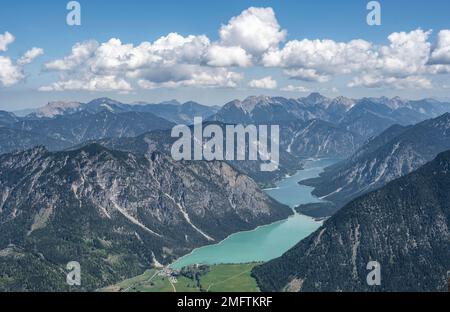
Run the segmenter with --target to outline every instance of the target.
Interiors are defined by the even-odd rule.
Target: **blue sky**
[[[25,1],[21,0],[2,0],[0,15],[0,35],[9,32],[16,40],[9,44],[6,51],[0,51],[0,58],[8,58],[22,74],[14,83],[2,84],[0,72],[0,109],[12,110],[40,106],[51,100],[75,100],[86,101],[95,97],[108,96],[125,101],[142,101],[155,102],[175,98],[183,101],[192,99],[207,104],[222,104],[229,100],[253,94],[274,94],[292,97],[302,96],[310,91],[318,91],[331,96],[340,95],[355,97],[384,95],[391,96],[398,95],[411,98],[431,96],[449,97],[450,86],[446,54],[447,32],[438,37],[439,32],[450,28],[450,2],[441,0],[429,1],[410,0],[380,1],[382,8],[382,26],[369,26],[366,22],[366,0],[333,1],[329,0],[305,1],[294,0],[272,1],[203,0],[181,1],[149,1],[129,0],[125,1],[81,0],[82,25],[71,27],[66,24],[66,0]],[[171,67],[145,63],[139,73],[108,68],[109,79],[114,80],[107,86],[86,89],[80,86],[104,79],[105,71],[89,72],[87,63],[81,63],[69,71],[49,69],[47,64],[70,55],[74,44],[94,40],[100,45],[113,38],[119,38],[122,45],[131,44],[136,48],[143,42],[153,43],[160,38],[174,32],[183,37],[205,35],[209,42],[204,53],[209,53],[209,45],[238,48],[245,46],[232,25],[229,29],[231,33],[226,41],[218,33],[222,25],[229,25],[231,18],[240,16],[250,7],[271,8],[279,28],[273,35],[281,35],[267,50],[259,49],[256,53],[250,45],[243,48],[251,64],[244,66],[233,64],[222,66],[231,50],[221,50],[218,67],[216,59],[199,59],[197,65],[191,59],[181,75],[176,70],[184,61]],[[282,49],[291,41],[312,40],[330,39],[335,43],[349,44],[350,40],[361,39],[375,46],[363,50],[372,57],[364,61],[391,65],[392,55],[405,59],[405,51],[391,51],[382,58],[373,56],[391,43],[388,38],[389,34],[404,32],[411,35],[397,41],[410,40],[412,45],[422,43],[420,34],[409,34],[420,29],[424,32],[434,30],[424,40],[430,45],[430,57],[439,42],[441,50],[435,54],[435,67],[411,69],[421,62],[419,55],[415,63],[403,64],[405,71],[395,64],[394,68],[379,68],[386,65],[373,65],[377,72],[373,74],[370,67],[354,63],[352,73],[345,72],[344,65],[328,61],[323,62],[309,58],[299,60],[295,57],[310,47],[304,42],[293,50]],[[17,60],[33,47],[41,48],[44,52],[25,65],[17,66]],[[269,50],[275,50],[277,59],[268,66],[267,57]],[[325,53],[328,46],[324,44],[311,52],[313,56]],[[155,80],[158,70],[171,77],[166,81]],[[340,55],[352,53],[353,47],[349,45],[336,52]],[[49,86],[59,81],[64,82],[51,90],[42,91],[42,87]],[[247,15],[267,16],[266,11]],[[138,86],[136,82],[144,80],[146,87]],[[122,80],[130,86],[123,88]],[[67,84],[69,80],[77,83]],[[96,62],[92,59],[85,62]]]

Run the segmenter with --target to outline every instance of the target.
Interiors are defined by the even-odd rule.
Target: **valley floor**
[[[255,280],[251,275],[251,270],[260,263],[250,263],[246,264],[228,264],[196,267],[192,267],[187,270],[180,272],[176,271],[152,269],[139,276],[126,280],[114,285],[101,289],[101,291],[108,292],[198,292],[202,291],[207,292],[260,292]]]

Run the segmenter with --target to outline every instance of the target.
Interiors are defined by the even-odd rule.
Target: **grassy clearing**
[[[164,275],[161,275],[159,270],[154,269],[146,271],[144,274],[121,282],[117,284],[101,289],[101,291],[112,292],[196,292],[204,291],[215,292],[258,292],[259,290],[254,279],[250,276],[252,268],[258,263],[250,263],[248,264],[227,264],[210,266],[198,273],[191,276],[186,276],[187,274],[176,276],[176,281]]]
[[[258,292],[259,290],[255,281],[251,276],[251,270],[257,264],[252,263],[248,264],[239,264],[219,265],[211,266],[208,274],[200,277],[200,283],[206,291],[215,292],[236,292],[240,291],[251,292]]]

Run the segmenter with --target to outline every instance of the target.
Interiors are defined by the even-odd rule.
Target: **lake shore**
[[[266,193],[278,201],[292,208],[295,214],[284,220],[278,221],[271,224],[262,225],[252,230],[233,233],[217,244],[200,247],[181,257],[168,266],[174,269],[179,269],[184,266],[195,264],[204,264],[208,265],[234,263],[245,263],[259,261],[267,261],[280,256],[304,238],[316,230],[322,225],[322,221],[310,216],[298,213],[294,210],[298,205],[304,203],[319,202],[321,200],[311,194],[313,188],[298,184],[299,181],[317,176],[328,166],[336,162],[336,160],[330,159],[317,159],[307,161],[303,169],[294,174],[279,181],[274,188],[265,189]],[[242,250],[246,251],[244,254]]]

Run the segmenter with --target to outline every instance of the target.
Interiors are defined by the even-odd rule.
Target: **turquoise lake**
[[[275,223],[263,226],[251,231],[235,233],[219,243],[214,245],[205,246],[194,250],[189,254],[181,258],[171,265],[172,268],[177,269],[194,264],[210,264],[243,263],[259,261],[267,261],[278,257],[302,240],[321,226],[321,222],[318,222],[313,219],[297,213],[290,218]],[[322,201],[311,194],[313,188],[307,186],[299,185],[298,182],[309,178],[316,177],[327,167],[338,161],[332,159],[308,160],[303,169],[298,171],[295,175],[287,177],[278,183],[276,188],[264,190],[266,193],[278,201],[293,208],[300,204],[319,202]]]

